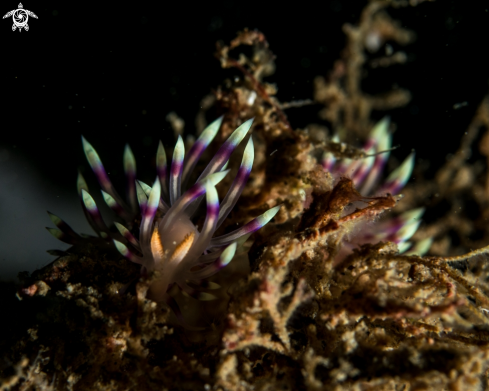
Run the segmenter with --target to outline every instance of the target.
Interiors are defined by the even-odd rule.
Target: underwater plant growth
[[[84,178],[79,174],[78,189],[85,215],[99,237],[81,237],[57,216],[48,213],[58,229],[47,228],[49,232],[62,241],[75,245],[84,241],[101,244],[111,239],[119,252],[128,259],[142,266],[141,273],[145,275],[153,273],[153,279],[149,287],[148,297],[155,301],[168,303],[178,316],[178,307],[168,292],[175,283],[185,294],[200,300],[211,300],[216,297],[198,289],[200,282],[216,273],[233,259],[237,249],[254,232],[269,222],[281,207],[276,206],[237,229],[221,236],[213,237],[236,203],[246,183],[253,165],[254,154],[252,137],[248,140],[238,172],[224,199],[220,203],[215,186],[230,172],[225,169],[231,154],[248,133],[254,120],[250,119],[237,128],[220,148],[192,186],[182,191],[202,154],[216,135],[222,122],[222,116],[207,127],[193,145],[186,156],[183,140],[179,137],[174,150],[171,164],[168,168],[165,150],[160,140],[156,158],[157,176],[152,187],[136,179],[136,162],[130,149],[127,145],[124,154],[124,169],[127,177],[129,206],[124,202],[112,184],[97,153],[90,143],[82,137],[83,146],[86,157],[99,182],[104,200],[107,204],[125,224],[115,223],[120,235],[112,233],[104,222],[94,200],[90,194]],[[204,196],[206,200],[206,218],[200,230],[192,221]],[[139,228],[134,222],[140,218]],[[139,238],[134,234],[139,230]]]

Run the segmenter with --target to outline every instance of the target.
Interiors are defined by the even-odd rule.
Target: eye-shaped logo
[[[18,28],[20,33],[23,27],[27,31],[30,29],[27,23],[29,16],[37,19],[39,17],[32,12],[28,10],[24,9],[22,3],[19,3],[18,8],[9,12],[3,16],[3,19],[7,18],[11,15],[13,20],[12,31],[14,31]]]

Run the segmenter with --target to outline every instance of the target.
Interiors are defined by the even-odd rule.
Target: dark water
[[[315,1],[261,8],[243,1],[206,3],[168,2],[156,7],[141,2],[114,8],[52,3],[25,3],[24,7],[34,12],[39,19],[29,18],[30,31],[12,32],[12,19],[2,19],[0,25],[2,47],[1,80],[0,181],[0,279],[13,278],[18,270],[32,270],[53,259],[44,250],[67,247],[50,237],[43,226],[53,226],[44,210],[48,209],[62,217],[78,231],[91,232],[84,220],[76,193],[76,170],[87,168],[79,140],[81,133],[94,145],[117,184],[122,172],[122,154],[125,143],[129,142],[135,154],[142,179],[150,181],[154,174],[151,168],[158,140],[173,144],[173,134],[164,118],[168,112],[175,111],[186,120],[186,132],[191,134],[201,98],[235,72],[222,70],[213,55],[215,42],[220,38],[227,42],[245,27],[261,29],[276,55],[277,72],[267,80],[278,84],[280,101],[312,98],[312,79],[317,75],[327,75],[344,44],[341,24],[357,22],[364,1],[342,2],[337,0],[323,2],[320,10]],[[489,6],[462,1],[442,1],[390,12],[404,26],[417,32],[418,40],[404,49],[408,54],[409,64],[384,71],[372,72],[363,87],[368,92],[379,92],[395,85],[412,90],[413,100],[408,107],[391,111],[391,118],[399,125],[393,142],[402,146],[393,154],[403,158],[415,147],[419,161],[428,162],[432,170],[443,162],[447,153],[454,151],[479,102],[487,91],[489,60],[485,56],[485,46],[489,23]],[[316,114],[320,107],[289,110],[288,115],[293,127],[302,127],[312,122],[321,123]],[[16,2],[2,5],[4,14],[16,6]],[[85,173],[93,193],[96,188],[93,177]]]

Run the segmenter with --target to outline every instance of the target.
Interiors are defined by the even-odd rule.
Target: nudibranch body
[[[363,148],[366,154],[373,155],[360,160],[343,159],[342,161],[336,161],[332,153],[328,152],[323,154],[321,162],[324,169],[332,174],[333,178],[338,179],[342,176],[346,175],[350,177],[354,185],[363,196],[370,196],[390,194],[398,195],[411,176],[414,164],[414,151],[389,175],[384,183],[379,185],[382,172],[389,156],[389,151],[391,147],[391,136],[388,131],[389,125],[389,118],[384,118],[375,125]],[[405,212],[398,216],[382,221],[368,229],[360,229],[344,246],[342,257],[356,245],[367,243],[376,243],[380,241],[388,241],[396,243],[400,253],[423,255],[428,251],[434,239],[429,238],[413,243],[409,240],[419,227],[424,208],[417,208]],[[333,137],[332,142],[339,142],[338,137]]]
[[[47,228],[57,238],[73,245],[86,240],[97,241],[111,239],[119,252],[128,259],[142,266],[142,273],[153,273],[153,279],[148,291],[148,297],[156,301],[164,301],[174,308],[175,303],[168,293],[173,284],[192,297],[202,300],[213,298],[210,294],[198,289],[200,282],[216,273],[233,259],[237,249],[253,233],[269,222],[281,207],[276,206],[237,229],[221,236],[212,237],[235,205],[246,183],[252,168],[254,153],[252,137],[248,140],[238,172],[224,199],[220,203],[215,186],[229,173],[226,166],[231,154],[247,134],[252,124],[252,120],[248,120],[238,127],[224,143],[192,186],[182,191],[200,157],[219,130],[222,120],[222,116],[205,129],[186,155],[183,140],[179,137],[175,147],[170,168],[168,167],[165,150],[161,142],[158,147],[156,160],[157,176],[151,187],[136,179],[136,163],[128,145],[124,152],[124,168],[128,182],[128,206],[114,188],[95,149],[82,137],[83,146],[87,159],[101,186],[104,200],[125,224],[115,223],[120,235],[110,232],[103,220],[83,177],[79,173],[78,190],[87,219],[100,238],[84,237],[77,234],[58,217],[50,213],[50,217],[59,229]],[[194,223],[193,219],[199,205],[205,196],[206,202],[206,218],[200,230]],[[139,238],[135,238],[133,223],[140,212]]]

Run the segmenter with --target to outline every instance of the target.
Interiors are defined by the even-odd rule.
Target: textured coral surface
[[[401,51],[379,56],[367,65],[364,55],[374,39],[395,41],[401,45],[412,40],[412,33],[403,29],[384,12],[388,2],[371,2],[365,9],[358,26],[346,26],[347,48],[330,77],[316,79],[315,102],[322,105],[321,115],[331,126],[312,125],[305,129],[295,129],[287,119],[286,110],[309,102],[280,103],[274,96],[276,89],[262,79],[274,70],[273,56],[262,32],[244,30],[228,46],[220,45],[215,53],[224,68],[236,68],[242,77],[227,81],[205,100],[198,118],[202,126],[205,111],[213,108],[225,117],[217,138],[222,142],[244,121],[254,116],[253,134],[255,158],[248,185],[221,228],[223,234],[280,204],[280,212],[249,241],[250,251],[241,253],[211,280],[222,286],[218,300],[202,302],[174,293],[184,316],[196,329],[181,328],[168,307],[145,298],[152,279],[140,277],[138,266],[122,258],[120,254],[87,244],[60,254],[53,263],[31,274],[21,274],[23,286],[1,284],[3,308],[0,373],[1,390],[425,390],[479,390],[488,388],[489,352],[489,273],[484,246],[488,244],[489,191],[486,161],[467,162],[466,156],[477,141],[482,155],[489,156],[489,100],[483,102],[454,155],[432,179],[415,167],[417,181],[403,189],[403,197],[386,194],[369,197],[358,192],[348,175],[336,179],[319,164],[324,152],[332,153],[336,159],[365,159],[365,153],[353,140],[366,139],[376,121],[371,118],[371,110],[386,110],[404,105],[409,99],[409,92],[399,89],[373,97],[361,91],[362,70],[368,66],[383,67],[406,61]],[[339,258],[343,246],[386,219],[417,207],[443,207],[449,212],[423,224],[412,240],[434,239],[427,256],[401,255],[395,243],[387,241],[361,243]],[[234,58],[229,54],[251,45],[253,56]],[[234,175],[230,175],[216,188],[221,199],[224,195]],[[475,217],[456,212],[467,203],[476,211]],[[332,134],[339,134],[348,144],[332,142]],[[240,161],[231,159],[230,170],[236,172]]]

